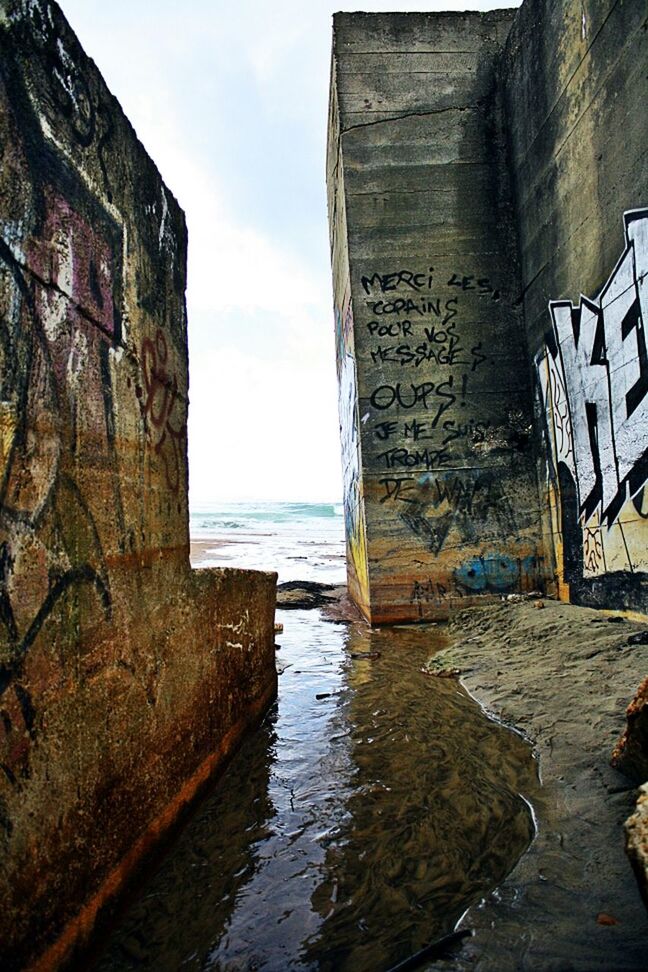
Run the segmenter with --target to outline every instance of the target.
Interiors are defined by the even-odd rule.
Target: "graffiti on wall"
[[[106,494],[116,526],[124,525],[115,458],[115,420],[110,358],[120,339],[121,267],[121,233],[78,182],[74,192],[62,192],[50,183],[40,189],[42,220],[23,241],[22,254],[0,241],[1,320],[0,337],[1,378],[0,551],[0,628],[3,646],[0,674],[0,770],[12,784],[28,773],[28,750],[37,728],[37,702],[22,679],[29,651],[53,613],[96,611],[99,618],[110,620],[112,609],[111,587],[103,550],[99,498],[86,488],[85,473],[92,463],[106,468]]]
[[[346,299],[343,312],[336,311],[336,349],[338,376],[338,400],[342,454],[344,510],[348,562],[358,586],[360,600],[368,604],[369,598],[368,557],[360,459],[358,418],[358,401],[355,358],[353,352],[353,320],[350,297]]]
[[[493,327],[493,318],[501,324],[501,290],[489,277],[458,270],[448,272],[425,266],[370,273],[361,276],[358,289],[366,308],[362,323],[365,346],[365,375],[369,388],[360,405],[364,467],[375,476],[377,501],[385,521],[392,520],[391,533],[403,535],[425,550],[424,558],[402,564],[405,572],[439,557],[438,575],[450,572],[444,582],[434,581],[435,597],[440,600],[499,590],[495,570],[504,570],[507,585],[537,586],[539,563],[533,542],[522,556],[524,567],[511,569],[506,555],[497,556],[497,544],[506,543],[509,548],[529,532],[529,511],[520,505],[519,477],[504,476],[499,458],[503,454],[523,456],[530,437],[529,419],[506,401],[504,422],[483,399],[483,388],[490,389],[491,376],[502,370],[497,359],[509,353],[511,340],[503,340],[504,326]],[[417,580],[412,601],[420,606],[430,601]],[[481,554],[485,543],[490,543],[494,550]]]
[[[140,398],[141,424],[129,433],[149,436],[151,465],[172,493],[177,492],[184,469],[185,402],[180,394],[171,342],[155,325],[161,320],[176,332],[184,327],[184,317],[170,313],[183,284],[169,204],[155,171],[137,185],[138,234],[145,253],[139,257],[138,302],[156,337],[142,342],[140,360],[128,342],[123,321],[125,232],[122,217],[113,204],[108,166],[117,136],[107,91],[63,21],[56,5],[46,0],[17,5],[8,17],[18,41],[3,48],[3,70],[0,74],[0,127],[3,132],[0,174],[0,649],[0,786],[18,786],[30,773],[30,752],[43,716],[42,693],[78,676],[82,666],[95,671],[104,663],[101,640],[115,620],[115,578],[109,566],[116,556],[130,556],[144,536],[137,537],[132,516],[128,527],[121,487],[118,398],[132,389],[130,421],[139,419],[135,395]],[[0,801],[0,834],[8,828]]]
[[[552,329],[536,361],[548,446],[548,483],[553,532],[556,539],[559,574],[566,583],[620,571],[632,573],[648,571],[648,504],[645,489],[648,472],[648,358],[646,336],[648,317],[648,208],[624,213],[626,246],[614,270],[595,300],[582,296],[578,306],[566,300],[550,301]]]
[[[174,495],[178,495],[185,451],[186,426],[182,412],[182,402],[179,394],[177,374],[168,372],[169,360],[168,343],[163,331],[158,327],[154,341],[147,337],[142,342],[141,356],[145,396],[143,404],[143,411],[152,429],[154,441],[154,452],[161,457],[164,468],[166,485]]]
[[[488,278],[456,273],[443,277],[430,266],[421,269],[371,273],[360,277],[361,288],[370,320],[366,322],[372,378],[376,374],[365,412],[366,464],[380,475],[380,504],[396,514],[406,529],[435,554],[439,554],[456,524],[460,534],[471,533],[471,523],[490,511],[498,515],[502,499],[492,478],[476,476],[469,471],[457,473],[454,453],[468,442],[474,447],[485,444],[490,423],[465,414],[475,375],[487,360],[482,340],[471,340],[461,327],[463,303],[467,295],[498,302],[501,294]]]
[[[467,559],[453,570],[449,577],[426,577],[413,582],[410,593],[410,603],[415,606],[419,617],[423,618],[427,607],[438,608],[449,599],[456,601],[477,594],[505,594],[512,591],[531,590],[542,568],[542,559],[535,554],[511,555],[498,551],[485,550]]]
[[[18,786],[30,774],[30,753],[39,731],[42,695],[72,676],[81,659],[67,660],[57,646],[56,631],[93,629],[93,645],[99,645],[102,625],[111,622],[115,605],[104,547],[108,523],[123,543],[127,542],[117,459],[114,374],[116,356],[122,352],[123,227],[73,166],[69,166],[54,143],[43,138],[42,119],[31,105],[19,72],[8,71],[0,92],[0,124],[6,134],[0,190],[3,202],[0,226],[0,786]],[[57,77],[46,75],[56,90],[69,81],[71,102],[52,97],[53,106],[73,128],[85,115],[80,73],[74,86],[69,71],[64,78],[60,61]],[[52,5],[34,2],[29,9],[31,18],[43,15],[43,29],[32,36],[40,54],[47,48],[54,59],[69,58],[61,41],[46,40],[53,30]],[[0,826],[9,829],[0,800]]]

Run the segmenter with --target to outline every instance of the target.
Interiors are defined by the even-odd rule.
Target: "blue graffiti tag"
[[[505,555],[493,552],[473,558],[454,570],[454,574],[456,582],[471,592],[482,592],[489,591],[497,593],[503,593],[516,587],[523,575],[533,574],[536,568],[536,559],[533,555],[520,559],[515,559]]]

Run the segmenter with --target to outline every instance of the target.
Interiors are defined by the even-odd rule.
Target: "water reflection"
[[[453,680],[431,678],[420,671],[431,653],[443,646],[439,629],[414,627],[376,631],[321,622],[315,612],[285,612],[280,661],[280,701],[259,732],[247,741],[210,799],[205,803],[110,941],[98,969],[213,970],[383,970],[450,930],[466,906],[504,878],[532,837],[532,819],[520,792],[531,797],[537,784],[529,750],[518,737],[489,721]]]
[[[452,679],[431,678],[420,671],[439,636],[418,627],[372,633],[359,628],[351,631],[345,682],[351,689],[340,702],[339,716],[348,727],[354,771],[346,798],[347,820],[325,860],[328,877],[318,886],[312,901],[325,920],[303,955],[321,970],[386,969],[449,932],[468,905],[504,878],[533,836],[533,820],[519,789],[532,790],[537,782],[527,746],[520,738],[488,720]]]

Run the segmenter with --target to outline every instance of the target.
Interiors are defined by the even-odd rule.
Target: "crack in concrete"
[[[434,188],[426,187],[422,189],[409,189],[396,187],[383,190],[379,189],[363,191],[364,192],[348,192],[349,196],[357,197],[366,196],[384,196],[392,194],[396,194],[400,195],[407,194],[418,194],[431,193],[452,194],[457,191],[453,188],[449,189],[443,188]]]
[[[479,103],[474,105],[456,106],[450,106],[443,108],[424,111],[418,111],[408,112],[388,118],[384,118],[373,121],[363,122],[340,129],[340,137],[350,131],[361,128],[398,121],[411,117],[423,117],[441,114],[453,111],[464,112],[470,110],[478,110],[482,105]]]

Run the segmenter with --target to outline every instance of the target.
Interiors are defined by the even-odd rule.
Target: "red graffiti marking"
[[[167,370],[168,350],[166,338],[162,330],[158,328],[155,339],[145,338],[142,343],[142,366],[146,396],[144,404],[144,413],[157,433],[157,440],[154,446],[155,453],[160,455],[164,464],[166,481],[169,488],[175,495],[179,490],[183,451],[181,447],[184,437],[184,425],[182,418],[178,416],[176,407],[180,401],[176,374],[171,376]]]

